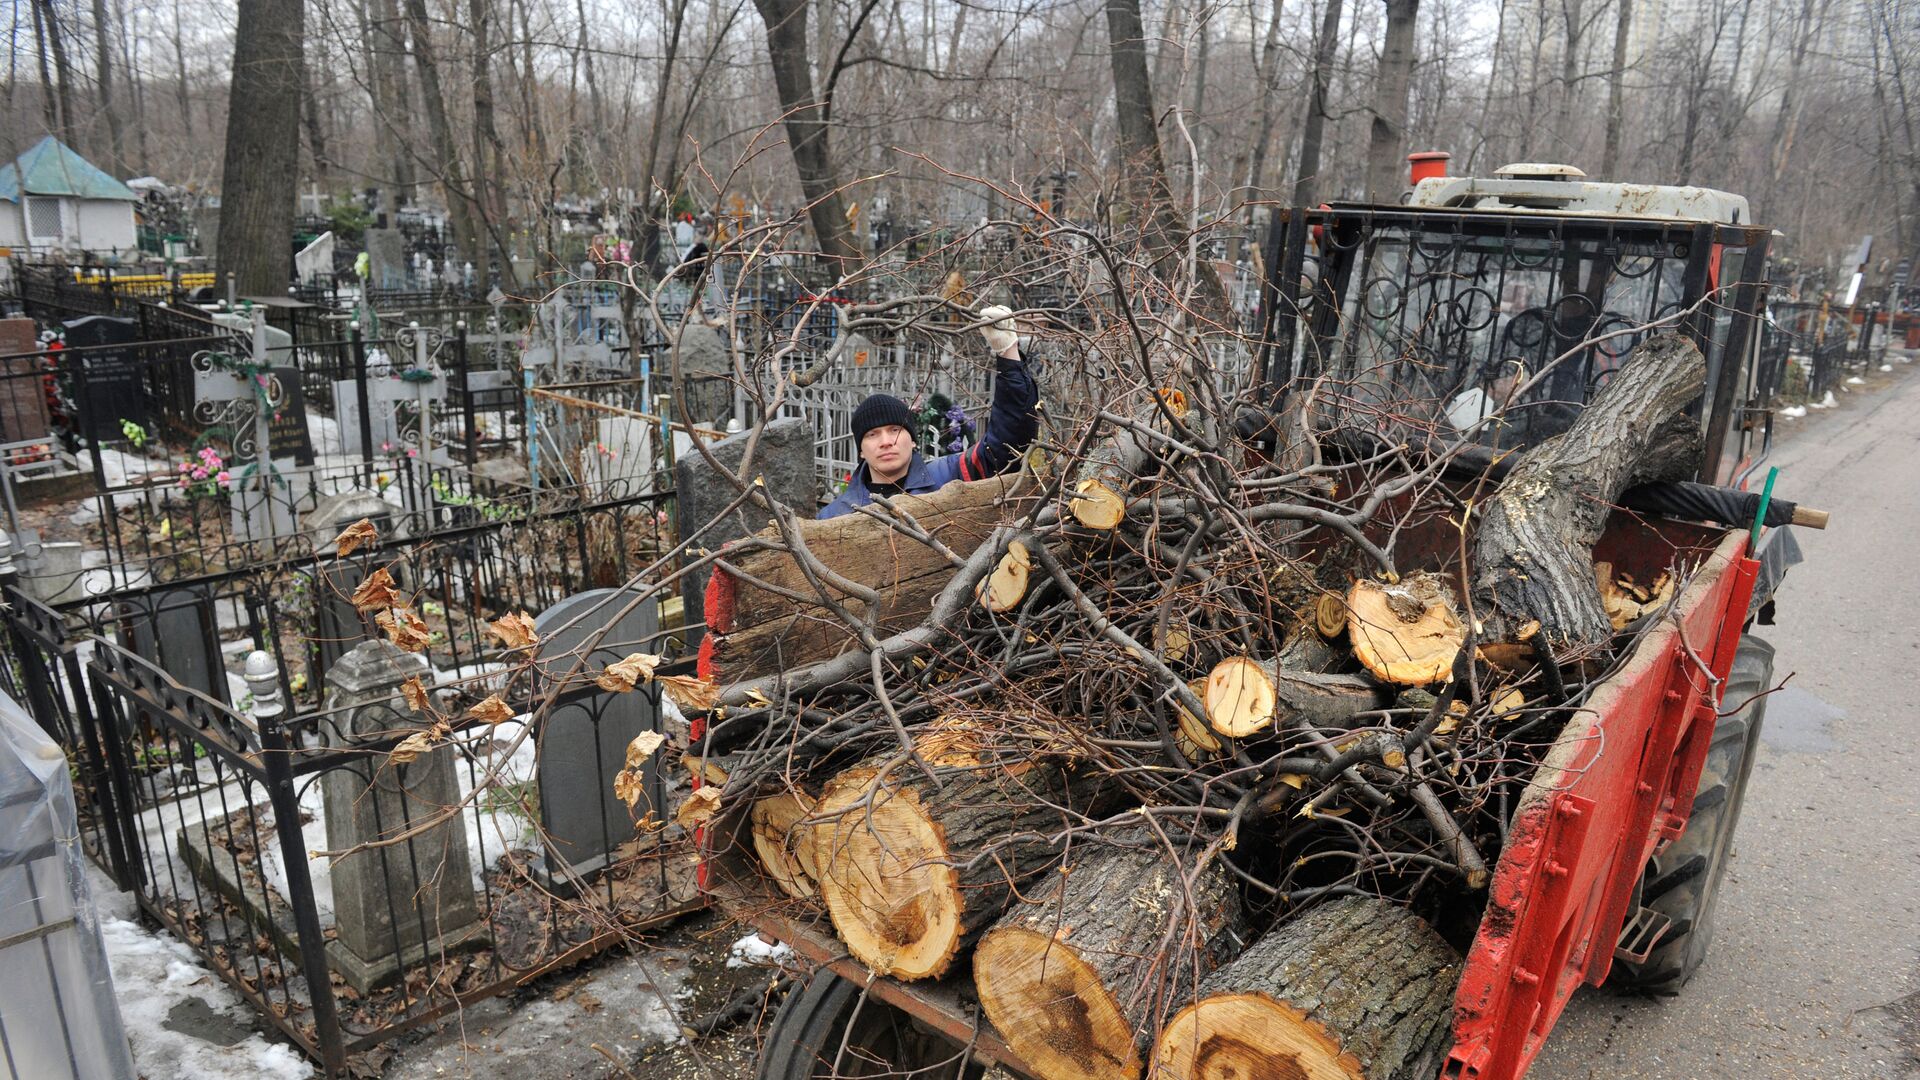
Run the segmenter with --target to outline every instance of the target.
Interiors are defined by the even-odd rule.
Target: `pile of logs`
[[[1282,418],[1283,437],[1256,453],[1179,393],[1142,386],[1036,456],[1022,476],[879,502],[862,517],[780,526],[722,557],[707,609],[716,634],[708,657],[724,691],[697,750],[765,878],[790,903],[822,908],[847,951],[881,977],[968,982],[1003,1039],[1043,1078],[1163,1076],[1432,1077],[1439,1068],[1461,956],[1477,924],[1512,806],[1579,703],[1664,613],[1693,570],[1683,546],[1662,549],[1667,565],[1597,566],[1592,550],[1627,487],[1687,472],[1700,457],[1685,412],[1705,379],[1700,353],[1680,336],[1650,337],[1564,434],[1521,453],[1496,480],[1460,442],[1396,439],[1385,425],[1333,437],[1311,394]]]

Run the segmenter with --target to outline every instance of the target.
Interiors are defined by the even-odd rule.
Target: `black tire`
[[[755,1080],[817,1080],[912,1075],[918,1080],[978,1080],[985,1070],[965,1057],[961,1046],[918,1028],[908,1015],[868,994],[863,1002],[861,988],[823,968],[793,988],[768,1028]],[[855,1026],[848,1036],[849,1019]]]
[[[1659,994],[1677,994],[1704,961],[1713,934],[1716,909],[1738,819],[1757,750],[1767,699],[1760,695],[1770,687],[1775,650],[1765,641],[1749,634],[1740,640],[1721,705],[1739,710],[1719,718],[1701,774],[1687,829],[1669,848],[1650,860],[1640,886],[1640,904],[1670,918],[1671,926],[1644,962],[1617,961],[1609,981],[1614,985]]]

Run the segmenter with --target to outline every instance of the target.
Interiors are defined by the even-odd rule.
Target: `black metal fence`
[[[670,783],[658,765],[644,768],[633,810],[607,799],[635,726],[664,732],[660,700],[649,688],[612,696],[591,682],[605,658],[633,651],[675,654],[679,629],[615,624],[592,666],[528,659],[486,632],[487,623],[516,611],[540,612],[589,590],[600,616],[640,596],[624,586],[664,552],[669,494],[597,500],[567,491],[438,508],[411,519],[422,530],[407,538],[386,522],[380,541],[346,559],[311,550],[241,569],[131,587],[57,608],[35,599],[4,574],[0,680],[70,753],[86,850],[138,903],[331,1074],[344,1073],[356,1054],[460,1006],[592,953],[631,930],[685,910],[695,899],[690,867],[659,827],[670,814]],[[386,569],[424,624],[426,645],[403,656],[433,696],[427,712],[403,703],[396,678],[367,695],[363,660],[343,656],[381,633],[349,596],[375,569]],[[571,860],[569,843],[597,853],[592,860]],[[497,696],[506,712],[474,707]],[[580,624],[573,601],[561,627]]]

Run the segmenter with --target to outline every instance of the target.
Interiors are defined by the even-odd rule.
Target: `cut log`
[[[1404,685],[1422,685],[1446,679],[1451,674],[1456,656],[1466,637],[1443,578],[1436,574],[1417,573],[1395,584],[1383,584],[1366,579],[1355,580],[1346,602],[1348,632],[1356,658],[1375,676],[1387,682]]]
[[[818,885],[836,931],[852,955],[878,974],[909,980],[942,976],[975,935],[997,917],[1014,895],[1013,887],[1054,864],[1059,852],[1039,840],[1008,838],[1050,835],[1062,829],[1068,817],[1060,808],[1075,801],[1061,769],[1050,763],[1037,763],[1020,775],[997,767],[977,770],[934,767],[940,787],[914,765],[899,765],[882,781],[877,766],[859,765],[828,782],[815,809],[815,854],[821,873]]]
[[[819,873],[813,850],[811,826],[803,823],[814,808],[815,800],[805,792],[788,789],[756,800],[749,815],[752,846],[768,874],[784,893],[797,899],[812,899],[817,893],[815,884]]]
[[[1344,726],[1354,714],[1379,707],[1379,698],[1372,684],[1358,676],[1330,675],[1286,669],[1276,661],[1257,661],[1244,657],[1230,657],[1217,664],[1205,681],[1202,699],[1212,729],[1230,737],[1243,738],[1271,727],[1277,716],[1284,718],[1301,717],[1320,725]]]
[[[1026,594],[1031,566],[1031,558],[1024,544],[1016,540],[1010,542],[995,569],[976,587],[976,598],[987,611],[1003,614],[1017,606]]]
[[[1215,862],[1188,887],[1187,868],[1173,860],[1150,833],[1114,838],[1140,847],[1084,845],[1059,879],[1030,891],[1031,901],[1015,905],[981,940],[973,961],[974,983],[989,1020],[1040,1080],[1132,1080],[1142,1074],[1146,1045],[1192,986],[1236,950],[1240,926],[1238,896],[1226,871]]]
[[[1106,439],[1090,450],[1074,476],[1070,504],[1072,516],[1087,529],[1105,532],[1117,528],[1125,515],[1126,502],[1135,482],[1156,460],[1146,437],[1134,428],[1116,425]],[[1140,427],[1159,431],[1167,426],[1161,403],[1176,417],[1184,417],[1187,410],[1186,397],[1180,390],[1161,389],[1156,396],[1143,394],[1123,413]]]
[[[1609,508],[1632,484],[1686,475],[1698,460],[1692,439],[1674,437],[1674,418],[1703,392],[1705,361],[1691,341],[1674,333],[1643,340],[1567,431],[1527,451],[1484,505],[1475,539],[1473,590],[1476,614],[1484,623],[1483,641],[1509,641],[1519,626],[1536,619],[1555,652],[1606,643],[1613,629],[1595,584],[1591,549],[1604,527]]]
[[[1315,908],[1269,932],[1238,958],[1203,981],[1199,1000],[1176,1015],[1162,1032],[1153,1054],[1158,1077],[1171,1080],[1277,1077],[1298,1080],[1429,1080],[1438,1073],[1460,968],[1458,955],[1423,920],[1395,904],[1372,897],[1343,897]]]

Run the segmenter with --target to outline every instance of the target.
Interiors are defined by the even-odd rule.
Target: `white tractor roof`
[[[1513,163],[1497,170],[1493,179],[1451,176],[1425,179],[1415,186],[1408,201],[1411,206],[1607,216],[1640,219],[1662,219],[1729,224],[1752,224],[1747,200],[1741,196],[1705,187],[1596,182],[1586,180],[1583,171],[1571,166],[1546,163]]]

